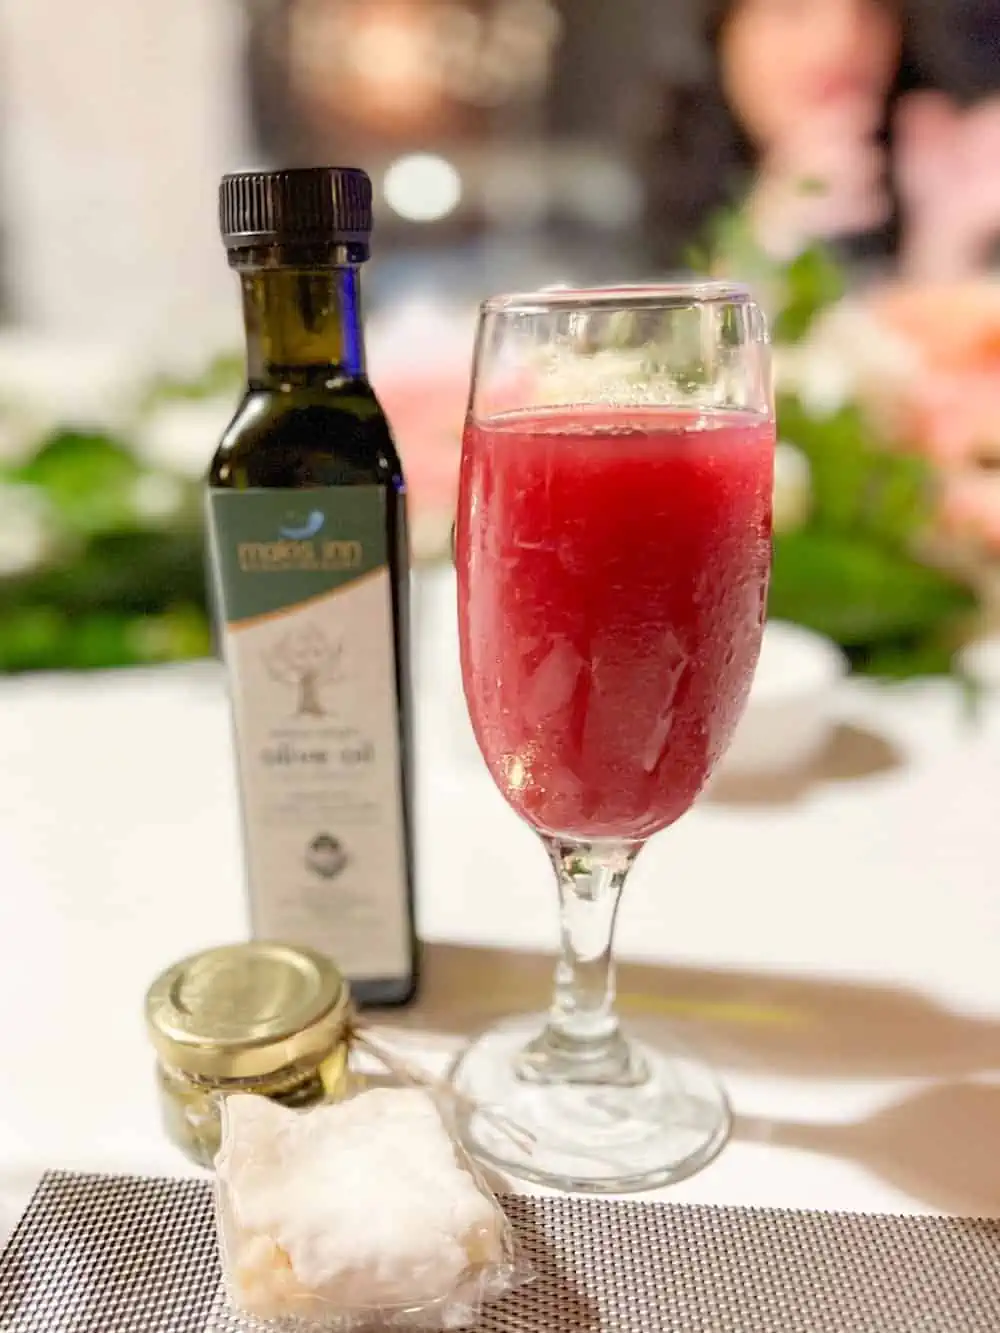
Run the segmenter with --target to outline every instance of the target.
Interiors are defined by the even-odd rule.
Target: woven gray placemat
[[[753,1210],[509,1196],[503,1200],[537,1280],[483,1314],[483,1333],[1000,1333],[1000,1222]],[[228,1311],[221,1296],[210,1187],[206,1182],[53,1173],[45,1177],[0,1259],[0,1330],[4,1333],[245,1333],[252,1326]]]

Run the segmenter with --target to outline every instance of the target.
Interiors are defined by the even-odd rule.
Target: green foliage
[[[915,653],[927,645],[927,636],[975,610],[976,600],[967,588],[947,575],[913,559],[902,551],[856,535],[807,528],[777,537],[770,609],[772,616],[797,623],[829,636],[862,659],[876,657],[876,650],[893,648],[897,654],[912,642]]]
[[[92,612],[81,615],[47,604],[25,603],[0,610],[0,671],[77,670],[153,664],[209,656],[211,640],[203,606],[180,604],[157,615],[136,616],[110,611]]]
[[[933,515],[935,480],[931,467],[919,456],[890,449],[876,439],[873,429],[858,406],[851,404],[823,418],[807,412],[798,398],[785,394],[778,397],[777,408],[780,439],[794,444],[809,462],[812,478],[811,529],[866,538],[890,547],[904,546],[924,532]]]
[[[125,443],[106,435],[65,430],[57,432],[43,441],[35,454],[21,466],[10,469],[7,475],[9,481],[35,487],[42,493],[57,519],[71,532],[80,535],[94,534],[126,525],[133,520],[135,487],[144,470]]]
[[[818,315],[842,298],[845,288],[843,275],[828,252],[820,247],[811,247],[801,252],[789,265],[782,275],[782,299],[773,324],[773,336],[777,343],[796,343],[806,337]]]
[[[978,606],[973,590],[958,578],[923,561],[916,552],[934,513],[935,477],[924,459],[886,447],[854,404],[824,418],[809,414],[797,398],[785,395],[778,400],[779,432],[782,440],[798,447],[811,468],[811,507],[807,524],[775,538],[775,562],[770,607],[772,616],[822,632],[847,650],[857,670],[896,678],[950,671],[954,651]]]
[[[0,505],[9,504],[14,515],[27,506],[35,513],[45,538],[39,561],[26,560],[24,569],[0,577],[0,672],[102,668],[201,657],[210,652],[199,482],[148,466],[124,436],[64,429],[50,434],[22,461],[0,467]],[[147,516],[141,502],[142,485],[166,486],[173,501],[163,518]]]
[[[237,396],[244,376],[242,356],[218,355],[200,374],[157,378],[142,395],[132,430],[118,434],[61,428],[40,440],[26,458],[0,467],[0,504],[36,509],[46,536],[42,557],[19,572],[0,575],[0,672],[100,668],[165,662],[207,656],[211,651],[200,481],[147,464],[132,437],[155,408],[174,403]],[[170,502],[161,518],[143,502],[143,487],[167,491]],[[206,466],[215,442],[205,440]]]

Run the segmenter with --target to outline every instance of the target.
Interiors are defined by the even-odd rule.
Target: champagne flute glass
[[[467,1144],[479,1157],[511,1174],[558,1187],[605,1193],[656,1187],[687,1176],[715,1157],[729,1133],[727,1099],[711,1071],[687,1054],[628,1041],[616,1018],[612,942],[617,909],[630,868],[645,842],[688,811],[726,749],[745,706],[760,649],[770,568],[774,427],[770,358],[764,320],[746,290],[705,283],[582,291],[560,290],[491,299],[481,309],[462,462],[456,546],[463,683],[474,732],[491,775],[510,805],[541,836],[557,874],[562,944],[549,1015],[506,1022],[472,1043],[453,1069]]]

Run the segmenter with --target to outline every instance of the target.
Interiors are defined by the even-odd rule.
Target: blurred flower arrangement
[[[737,218],[721,222],[706,267],[740,273],[764,295],[775,336],[779,426],[772,616],[824,633],[845,649],[855,669],[896,678],[951,670],[956,651],[1000,605],[1000,286],[984,283],[956,289],[884,286],[863,297],[844,298],[842,276],[827,252],[814,248],[780,265],[763,257]],[[240,390],[243,364],[234,356],[219,356],[196,375],[145,379],[119,362],[88,362],[76,348],[64,356],[0,340],[0,671],[88,668],[162,662],[206,655],[211,648],[202,542],[201,477]],[[408,475],[416,559],[448,558],[473,325],[471,314],[423,304],[397,310],[371,327],[372,377],[396,430]],[[430,345],[436,349],[431,371],[412,350]]]

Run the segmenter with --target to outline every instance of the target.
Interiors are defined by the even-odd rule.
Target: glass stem
[[[561,954],[556,968],[554,994],[545,1030],[524,1053],[518,1066],[521,1076],[534,1082],[631,1083],[641,1081],[642,1073],[619,1028],[615,1005],[614,928],[624,883],[640,848],[638,844],[588,843],[545,837],[544,842],[557,874],[560,901]]]

